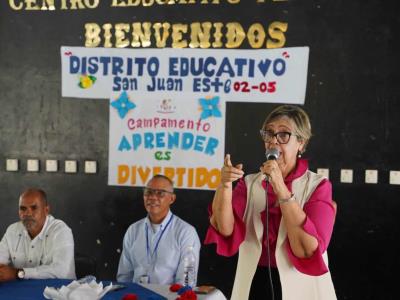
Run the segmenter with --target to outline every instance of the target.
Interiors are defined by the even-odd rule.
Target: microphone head
[[[280,154],[278,149],[274,148],[270,149],[267,149],[265,153],[267,161],[268,160],[276,160],[278,159]]]

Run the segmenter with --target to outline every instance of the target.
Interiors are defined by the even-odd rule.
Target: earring
[[[299,150],[298,149],[297,157],[300,158],[302,157],[302,152]]]

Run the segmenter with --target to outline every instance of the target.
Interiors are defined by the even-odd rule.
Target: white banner
[[[309,47],[301,47],[260,50],[202,49],[143,49],[90,48],[80,47],[61,47],[62,71],[62,96],[66,97],[89,98],[109,98],[111,92],[127,91],[128,93],[152,96],[158,99],[169,97],[175,100],[186,100],[210,95],[217,96],[224,101],[304,104],[307,76]],[[188,93],[193,96],[187,98]]]
[[[160,97],[145,93],[134,93],[123,91],[112,95],[110,101],[109,154],[109,185],[136,186],[144,186],[151,177],[156,174],[163,174],[171,178],[177,188],[202,189],[215,189],[219,183],[220,175],[220,169],[223,163],[225,134],[225,103],[217,96],[194,99],[192,94],[183,94],[179,97],[169,96]]]
[[[305,47],[266,50],[188,49],[125,49],[103,48],[61,47],[62,65],[62,95],[66,97],[93,98],[110,98],[109,163],[109,185],[144,186],[154,174],[165,174],[174,181],[176,187],[194,189],[215,189],[220,179],[220,170],[224,156],[225,126],[225,102],[230,101],[286,103],[304,104],[309,48]]]

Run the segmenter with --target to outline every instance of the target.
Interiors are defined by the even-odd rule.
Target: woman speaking
[[[238,300],[248,299],[295,300],[332,300],[336,297],[328,266],[327,248],[332,234],[336,210],[335,204],[332,200],[332,188],[329,180],[308,170],[308,161],[301,158],[311,137],[311,127],[308,115],[301,108],[291,105],[284,105],[278,107],[268,115],[260,131],[265,147],[267,156],[258,173],[244,176],[242,164],[232,165],[230,155],[226,155],[221,172],[221,181],[215,193],[210,220],[211,225],[208,230],[205,243],[216,243],[218,255],[231,256],[239,251],[237,269],[231,299]],[[231,184],[239,179],[234,189]]]

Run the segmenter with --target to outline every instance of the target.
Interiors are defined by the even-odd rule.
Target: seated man
[[[144,205],[148,215],[144,218],[134,223],[128,228],[123,241],[123,250],[120,259],[117,276],[118,282],[132,282],[168,284],[177,283],[184,283],[184,268],[182,258],[183,254],[189,247],[193,247],[196,258],[196,264],[195,275],[197,278],[197,273],[199,261],[200,241],[195,228],[178,217],[170,211],[170,206],[175,200],[176,196],[173,191],[173,182],[167,177],[163,175],[155,175],[148,183],[144,190]]]
[[[62,221],[56,219],[49,214],[49,206],[47,201],[45,192],[39,189],[28,189],[19,197],[19,215],[20,221],[9,226],[0,243],[0,281],[7,281],[17,279],[41,279],[52,278],[75,279],[74,248],[74,242],[71,229]]]

